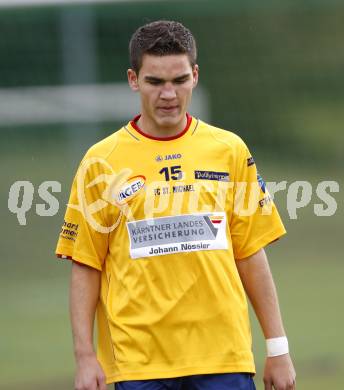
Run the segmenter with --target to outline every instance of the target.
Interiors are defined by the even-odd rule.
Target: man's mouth
[[[174,105],[175,106],[162,106],[158,107],[158,110],[168,113],[172,112],[178,109],[178,106]]]

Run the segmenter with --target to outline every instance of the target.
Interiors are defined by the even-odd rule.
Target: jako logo
[[[117,196],[117,202],[121,204],[125,203],[130,200],[144,187],[146,179],[144,175],[139,175],[133,177],[129,179],[128,180],[120,189]]]
[[[164,160],[172,160],[179,159],[183,156],[179,153],[175,154],[168,154],[164,156],[164,157],[160,155],[156,156],[155,160],[158,162],[160,162]]]
[[[179,159],[183,156],[182,155],[178,153],[179,154],[169,154],[165,156],[165,160],[170,160]]]

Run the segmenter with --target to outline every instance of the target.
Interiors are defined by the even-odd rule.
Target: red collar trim
[[[187,121],[186,125],[183,131],[179,133],[176,135],[168,137],[156,137],[143,132],[137,124],[137,122],[141,116],[141,114],[137,115],[132,121],[130,121],[131,126],[140,134],[145,137],[153,140],[166,141],[168,141],[176,139],[182,137],[188,130],[190,126],[192,121],[192,117],[187,113],[186,112]]]

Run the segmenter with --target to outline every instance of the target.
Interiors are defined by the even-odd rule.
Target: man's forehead
[[[164,79],[172,79],[180,77],[184,75],[192,73],[192,68],[188,56],[185,54],[171,55],[161,56],[151,55],[145,54],[142,59],[142,65],[140,70],[140,74],[145,77],[152,77]]]

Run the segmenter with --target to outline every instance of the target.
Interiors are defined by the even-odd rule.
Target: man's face
[[[177,127],[185,121],[185,114],[191,98],[193,88],[196,86],[198,79],[198,67],[196,64],[193,69],[186,54],[159,56],[145,54],[142,61],[142,65],[138,75],[131,69],[128,70],[128,79],[132,90],[140,92],[142,114],[150,125],[156,128],[172,128]]]

